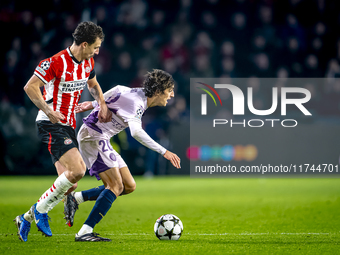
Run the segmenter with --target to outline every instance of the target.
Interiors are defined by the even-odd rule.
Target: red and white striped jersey
[[[79,62],[72,54],[69,48],[67,48],[54,55],[53,57],[42,60],[33,73],[45,83],[43,93],[43,97],[47,104],[55,111],[61,112],[65,117],[65,119],[60,121],[59,124],[66,125],[76,128],[75,107],[79,100],[82,92],[87,83],[88,79],[92,79],[95,75],[94,70],[94,62],[93,58]],[[43,111],[39,110],[36,121],[45,120],[49,121],[49,119]]]

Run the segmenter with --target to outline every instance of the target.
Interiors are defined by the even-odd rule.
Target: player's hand
[[[48,114],[47,112],[47,115],[50,120],[53,124],[57,123],[61,120],[64,120],[65,118],[65,117],[62,113],[55,111],[51,110]]]
[[[167,150],[163,156],[172,163],[172,165],[178,169],[180,169],[181,168],[180,163],[180,158],[175,154]]]
[[[105,122],[103,123],[110,122],[112,119],[112,113],[108,108],[106,104],[105,104],[101,106],[100,105],[100,109],[98,115],[99,122]]]
[[[78,113],[84,112],[90,110],[94,109],[93,108],[92,103],[91,101],[86,101],[84,102],[83,102],[79,104],[78,103],[75,107],[75,112]]]

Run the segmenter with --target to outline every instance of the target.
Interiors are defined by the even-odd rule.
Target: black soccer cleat
[[[64,201],[64,212],[65,216],[64,219],[66,219],[66,224],[70,227],[72,227],[73,226],[75,213],[78,209],[78,204],[74,196],[74,193],[76,192],[71,192],[66,198]]]
[[[84,242],[108,242],[112,241],[112,240],[108,238],[100,237],[98,233],[90,233],[79,236],[77,233],[75,237],[75,241]]]

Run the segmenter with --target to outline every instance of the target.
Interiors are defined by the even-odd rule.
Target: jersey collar
[[[68,47],[67,50],[68,53],[74,62],[79,65],[80,64],[84,61],[79,62],[73,55],[70,50],[70,47]]]

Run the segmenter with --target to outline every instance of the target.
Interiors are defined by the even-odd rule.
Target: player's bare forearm
[[[94,99],[98,100],[99,98],[99,96],[98,85],[93,86],[95,87],[89,88],[89,91],[91,95],[92,95]]]
[[[24,90],[32,102],[47,115],[52,123],[56,123],[60,120],[65,118],[64,115],[59,112],[56,112],[51,109],[44,100],[41,93],[40,88],[40,87],[44,85],[44,84],[39,78],[34,75],[31,78],[24,87]]]
[[[98,103],[101,106],[105,104],[105,102],[102,90],[99,84],[96,79],[96,77],[94,77],[94,78],[88,81],[88,87],[89,91],[92,96]]]
[[[98,82],[97,83],[96,77],[95,77],[90,80],[88,80],[88,88],[90,93],[98,103],[100,107],[98,115],[99,121],[100,122],[110,122],[112,117],[112,112],[108,110],[107,106],[105,102],[104,96]]]
[[[43,98],[40,89],[40,87],[44,85],[39,78],[34,75],[33,75],[24,87],[24,90],[32,102],[47,115],[49,114],[51,110],[46,103]]]
[[[105,102],[102,91],[99,85],[99,84],[89,89],[89,91],[93,98],[97,101],[100,106],[104,104],[105,104]]]

